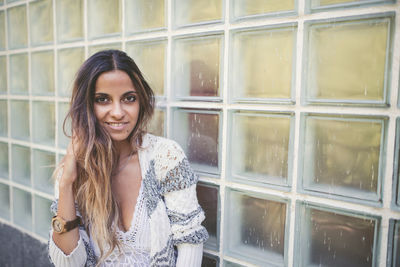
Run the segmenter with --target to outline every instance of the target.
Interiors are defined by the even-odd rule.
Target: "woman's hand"
[[[73,137],[67,148],[67,153],[64,158],[63,161],[63,173],[59,182],[60,186],[70,186],[73,184],[77,177],[77,169],[76,154],[75,156],[77,149],[77,142],[74,141]]]

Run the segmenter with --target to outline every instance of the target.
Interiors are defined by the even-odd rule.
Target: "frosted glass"
[[[63,131],[63,124],[67,114],[69,110],[69,103],[59,103],[58,106],[58,132],[58,146],[62,148],[66,149],[69,143],[70,139],[66,136],[65,135]],[[67,135],[71,135],[70,131],[71,127],[69,121],[67,121],[66,127]]]
[[[233,121],[231,135],[232,136],[231,145],[232,149],[230,155],[232,174],[234,177],[251,181],[264,183],[287,184],[289,159],[290,128],[291,122],[291,117],[287,115],[278,115],[262,113],[237,112],[233,114]]]
[[[120,43],[111,43],[113,44],[98,45],[94,46],[90,46],[89,49],[89,57],[97,52],[104,50],[114,49],[121,50],[122,48],[122,44]]]
[[[204,267],[219,267],[219,265],[218,258],[217,258],[214,256],[208,255],[210,254],[203,253],[202,264],[201,266]]]
[[[341,102],[374,101],[382,102],[386,100],[385,93],[385,81],[387,74],[387,69],[389,49],[388,43],[390,32],[390,18],[385,18],[381,19],[373,19],[353,21],[326,23],[311,25],[309,29],[309,40],[307,74],[307,99],[325,102],[332,102],[337,101]]]
[[[10,190],[8,185],[1,183],[0,184],[0,217],[7,220],[10,220]]]
[[[132,42],[126,44],[126,51],[134,60],[143,74],[146,80],[150,86],[153,90],[156,96],[160,96],[164,95],[164,91],[166,63],[166,41],[157,41],[155,42],[142,42],[138,43]]]
[[[34,188],[44,192],[52,195],[54,192],[53,186],[52,175],[56,162],[54,153],[49,152],[35,149],[32,151],[33,155],[33,178]]]
[[[4,11],[0,11],[0,50],[4,50],[6,49],[5,34],[5,15]]]
[[[11,100],[10,103],[11,117],[10,115],[11,123],[10,121],[11,127],[11,137],[17,139],[27,141],[29,141],[30,134],[29,129],[29,101]]]
[[[31,75],[32,93],[35,95],[54,95],[54,58],[53,51],[46,51],[42,52],[38,52],[32,53],[31,58]]]
[[[52,43],[53,41],[53,1],[44,0],[40,1],[36,1],[29,3],[30,34],[31,45],[35,46]]]
[[[203,113],[186,110],[178,109],[173,111],[173,139],[177,141],[182,147],[193,168],[197,170],[209,173],[219,173],[219,155],[218,157],[219,149],[219,113]]]
[[[223,15],[223,5],[222,0],[174,0],[174,15],[173,17],[175,25],[180,26],[194,24],[204,22],[212,22],[217,21],[222,19]]]
[[[400,265],[400,220],[397,220],[395,224],[394,236],[394,240],[392,256],[393,256],[392,262],[392,266],[397,267],[399,267]]]
[[[50,224],[52,217],[52,213],[50,212],[50,208],[52,201],[49,200],[35,195],[34,198],[35,223],[34,231],[41,236],[47,239],[49,236]]]
[[[218,249],[218,239],[219,235],[218,231],[219,217],[219,195],[218,188],[215,186],[199,183],[197,186],[197,195],[198,201],[200,205],[203,209],[205,213],[205,219],[202,224],[207,230],[209,235],[209,239],[205,242],[205,248],[213,249],[214,250]]]
[[[323,117],[311,116],[305,118],[305,133],[303,162],[303,183],[305,187],[315,191],[321,191],[326,193],[343,195],[351,197],[355,197],[368,198],[377,200],[380,196],[380,183],[381,177],[380,173],[381,151],[383,148],[383,139],[384,121],[380,119],[374,119]]]
[[[0,100],[0,136],[7,137],[8,135],[8,127],[7,123],[8,123],[7,109],[8,103],[7,105],[7,100]]]
[[[55,146],[55,103],[51,102],[34,101],[32,109],[33,111],[32,121],[33,131],[33,142],[51,146]]]
[[[18,54],[10,55],[9,59],[10,61],[10,71],[9,75],[10,85],[10,90],[11,94],[22,94],[27,95],[28,93],[28,55],[25,53],[21,53],[23,54]]]
[[[296,46],[296,37],[297,27],[289,27],[291,28],[271,29],[249,32],[249,31],[235,33],[233,39],[233,57],[231,79],[234,99],[240,99],[253,100],[259,98],[282,99],[290,99],[291,95],[294,78],[294,69],[295,59],[294,50]]]
[[[113,36],[121,33],[121,0],[88,0],[88,30],[89,38],[92,39],[102,37]]]
[[[6,94],[7,92],[7,61],[6,56],[0,56],[0,94]]]
[[[57,25],[57,35],[58,41],[65,42],[69,41],[73,41],[83,39],[84,35],[83,26],[83,0],[56,0],[56,11],[57,17],[56,21]]]
[[[180,39],[176,40],[173,50],[174,58],[174,64],[172,73],[173,85],[172,87],[175,91],[174,96],[180,97],[195,96],[209,96],[214,97],[220,95],[220,87],[221,59],[222,41],[221,36],[210,36],[206,37],[199,37],[187,39]]]
[[[233,3],[234,16],[237,17],[247,16],[281,12],[294,10],[295,6],[295,0],[234,0]]]
[[[245,266],[238,264],[226,261],[224,261],[224,265],[222,266],[227,267],[245,267]]]
[[[373,258],[374,257],[375,227],[377,222],[373,219],[369,218],[357,217],[330,212],[312,208],[303,207],[301,216],[303,216],[303,223],[300,235],[299,248],[299,266],[325,266],[360,267],[375,266]]]
[[[26,9],[26,5],[21,5],[8,9],[7,8],[8,38],[8,48],[13,49],[27,47],[28,43],[27,32],[27,22]]]
[[[154,29],[166,27],[165,8],[165,0],[136,0],[132,1],[125,1],[125,29],[128,34]]]
[[[228,254],[241,259],[265,266],[268,264],[284,264],[284,249],[286,217],[286,203],[263,199],[251,196],[241,192],[233,190],[229,190],[227,198],[227,209],[226,220],[227,226],[226,231],[231,234],[227,235],[225,245]]]
[[[84,60],[84,50],[83,46],[78,48],[74,48],[64,49],[58,51],[58,94],[59,96],[70,97],[72,93],[73,84],[75,76],[79,68],[82,64]]]
[[[6,179],[10,178],[9,177],[9,170],[8,172],[9,165],[8,146],[8,144],[6,143],[0,142],[0,177]]]
[[[159,136],[165,136],[165,131],[164,127],[165,123],[165,114],[164,110],[159,109],[155,109],[154,112],[153,116],[149,124],[148,131],[153,134]]]
[[[27,230],[32,230],[32,202],[31,193],[29,193],[23,190],[14,187],[13,190],[13,222],[17,225],[21,226]]]
[[[358,5],[376,3],[394,2],[396,1],[384,0],[367,0],[369,1],[361,0],[309,0],[311,3],[311,7],[315,8],[316,7],[322,7],[337,6],[335,5],[341,6]]]
[[[16,145],[12,144],[12,180],[19,183],[24,185],[29,186],[31,185],[31,181],[30,177],[31,173],[31,153],[29,148],[24,146]]]

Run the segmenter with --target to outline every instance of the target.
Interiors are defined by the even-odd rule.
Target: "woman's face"
[[[103,73],[98,78],[96,83],[94,105],[94,112],[98,122],[105,128],[110,135],[113,141],[125,141],[133,130],[137,122],[139,113],[139,103],[137,91],[128,75],[124,71],[116,70]]]

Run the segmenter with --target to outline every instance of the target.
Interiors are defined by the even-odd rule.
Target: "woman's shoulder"
[[[159,136],[147,133],[143,138],[143,148],[149,150],[152,154],[156,155],[157,154],[162,154],[174,156],[185,156],[183,150],[179,144],[175,141],[174,140]]]

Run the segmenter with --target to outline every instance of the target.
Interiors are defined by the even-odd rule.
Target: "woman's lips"
[[[105,122],[108,127],[114,130],[123,130],[128,123],[126,122]]]

